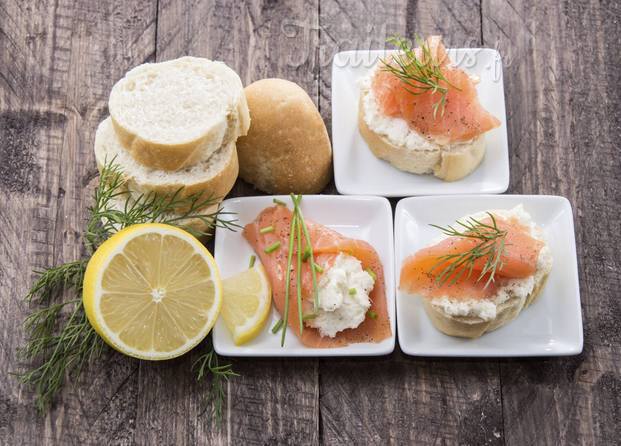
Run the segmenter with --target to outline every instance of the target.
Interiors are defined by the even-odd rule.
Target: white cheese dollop
[[[341,253],[336,258],[333,265],[324,272],[318,283],[319,309],[317,316],[305,322],[309,326],[318,329],[322,336],[334,337],[337,333],[346,329],[358,327],[364,320],[371,305],[369,294],[374,286],[374,279],[368,272],[363,270],[361,263],[356,257]]]

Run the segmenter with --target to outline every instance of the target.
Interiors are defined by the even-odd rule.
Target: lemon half
[[[211,254],[197,239],[183,230],[165,224],[141,224],[129,227],[115,234],[100,246],[90,260],[85,273],[83,299],[86,315],[97,333],[113,348],[132,357],[151,360],[162,360],[179,356],[190,350],[204,339],[214,325],[222,304],[222,288],[218,268]]]
[[[233,338],[236,345],[241,345],[255,338],[262,330],[270,314],[272,297],[270,282],[262,265],[258,264],[253,267],[232,277],[227,278],[223,280],[223,296],[222,317]]]

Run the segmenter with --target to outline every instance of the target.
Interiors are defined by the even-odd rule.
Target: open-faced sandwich
[[[384,60],[379,60],[368,77],[362,80],[359,107],[359,127],[361,134],[374,154],[402,170],[418,174],[432,174],[446,181],[458,180],[469,174],[479,165],[485,154],[484,134],[500,125],[500,121],[484,109],[479,102],[476,89],[478,80],[452,64],[439,36],[431,36],[417,48],[412,48],[409,42],[403,39],[392,39],[398,49],[396,53]]]
[[[271,283],[274,304],[282,319],[274,328],[273,333],[282,330],[280,345],[284,344],[286,327],[290,327],[305,346],[318,348],[339,347],[354,343],[380,342],[391,336],[391,326],[388,314],[383,269],[379,256],[373,247],[366,242],[348,238],[320,224],[305,220],[299,206],[301,196],[293,197],[294,205],[293,213],[282,203],[263,210],[254,221],[245,226],[243,234],[260,258]]]
[[[418,251],[403,262],[400,279],[400,290],[422,297],[425,310],[436,328],[448,335],[469,338],[476,338],[509,322],[536,300],[552,267],[551,253],[542,235],[542,231],[533,221],[530,215],[520,205],[510,210],[495,210],[464,217],[455,226],[439,227],[444,237],[438,242]]]

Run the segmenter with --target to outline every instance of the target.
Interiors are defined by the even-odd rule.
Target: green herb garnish
[[[283,319],[279,319],[276,324],[272,327],[271,331],[274,335],[275,334],[282,328],[283,324]]]
[[[231,376],[240,376],[232,370],[232,364],[220,364],[218,356],[213,348],[213,345],[209,345],[208,352],[200,356],[192,365],[192,370],[197,370],[197,376],[196,380],[200,382],[206,375],[210,374],[212,378],[211,387],[206,399],[210,404],[212,409],[212,413],[215,417],[216,421],[220,423],[226,398],[224,386]]]
[[[356,288],[350,288],[348,292],[350,296],[351,294],[352,296],[357,294],[357,292]]]
[[[382,60],[382,70],[390,72],[401,80],[406,86],[406,90],[414,96],[428,92],[440,94],[440,99],[433,105],[434,119],[439,108],[443,116],[449,86],[458,90],[456,86],[451,85],[442,72],[441,61],[437,60],[432,53],[427,42],[416,36],[415,40],[422,53],[422,57],[418,57],[411,41],[398,36],[387,39],[387,43],[392,44],[400,51],[392,56],[391,60]]]
[[[277,241],[272,244],[264,249],[264,252],[268,254],[269,254],[275,251],[280,248],[281,244],[281,242],[279,241]]]
[[[374,320],[377,319],[378,316],[376,312],[372,310],[369,310],[367,313],[367,315],[369,318]]]
[[[220,210],[207,214],[203,213],[203,209],[217,202],[216,198],[204,198],[196,194],[184,198],[180,190],[169,196],[145,194],[132,198],[127,190],[121,169],[112,161],[106,163],[101,171],[99,183],[94,193],[94,203],[90,208],[83,236],[83,241],[86,255],[82,259],[37,271],[38,277],[26,297],[27,302],[38,307],[25,319],[26,344],[18,350],[18,357],[28,365],[16,374],[20,382],[33,388],[35,395],[35,405],[40,412],[46,411],[56,396],[62,389],[67,379],[75,381],[85,367],[107,348],[88,321],[83,309],[81,296],[84,274],[89,258],[100,245],[115,232],[134,224],[157,222],[177,226],[197,236],[205,235],[216,226],[233,229],[237,226],[234,220],[222,219],[225,214]],[[218,408],[218,395],[223,395],[222,381],[215,378],[223,368],[207,367],[214,375],[212,390],[217,399],[213,401]],[[206,233],[188,226],[190,219],[203,221],[208,228]],[[215,352],[211,351],[211,366],[217,358]],[[203,366],[201,377],[206,373]]]
[[[365,271],[366,272],[370,275],[374,282],[377,280],[377,277],[374,271],[369,268],[366,268]]]
[[[436,283],[440,286],[450,280],[450,284],[454,284],[465,274],[469,278],[473,270],[475,262],[479,259],[485,259],[485,264],[476,281],[481,281],[485,276],[489,275],[484,288],[494,281],[496,272],[503,267],[502,257],[506,249],[506,238],[508,231],[499,229],[495,217],[487,211],[487,215],[491,218],[491,223],[487,224],[471,217],[464,222],[457,221],[458,225],[465,229],[459,230],[451,226],[443,227],[432,224],[432,226],[440,230],[447,236],[472,239],[480,241],[474,247],[462,253],[442,255],[438,257],[438,262],[431,268],[430,273],[440,268],[440,272],[435,275]]]
[[[319,264],[315,263],[313,263],[313,267],[312,269],[320,274],[324,272],[324,270]]]
[[[250,257],[249,264],[249,268],[252,268],[255,264],[256,260],[256,256],[255,255],[251,255]]]
[[[286,203],[283,201],[277,198],[273,198],[273,203],[277,204],[275,205],[286,206]]]
[[[270,233],[274,231],[274,227],[272,226],[266,226],[268,227],[261,228],[259,232],[262,234]]]

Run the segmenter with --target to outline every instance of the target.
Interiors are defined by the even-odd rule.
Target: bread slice
[[[358,119],[359,131],[371,150],[378,158],[386,160],[399,169],[416,174],[432,174],[446,181],[456,181],[466,176],[479,166],[485,154],[485,142],[483,134],[467,144],[458,144],[443,146],[425,141],[418,146],[413,148],[402,143],[398,143],[390,139],[388,135],[377,132],[372,129],[367,121],[373,121],[376,117],[367,115],[365,101],[375,99],[366,97],[371,93],[369,87],[362,87],[360,95]]]
[[[435,327],[442,332],[451,336],[469,338],[477,338],[506,324],[516,318],[520,313],[537,299],[547,279],[548,274],[543,274],[537,278],[536,282],[531,292],[525,297],[514,295],[508,300],[498,305],[496,317],[490,320],[485,320],[479,317],[467,316],[454,316],[447,313],[439,307],[433,305],[429,299],[422,299],[425,310],[430,319]]]
[[[538,257],[536,270],[533,276],[521,279],[499,279],[497,294],[491,299],[477,302],[480,306],[478,310],[473,307],[474,301],[468,302],[463,300],[451,302],[446,298],[434,299],[422,298],[423,305],[428,316],[436,328],[446,334],[452,336],[470,338],[477,338],[486,333],[501,327],[516,318],[520,312],[529,306],[538,298],[552,268],[553,261],[549,248],[545,242],[540,228],[535,225],[530,216],[520,204],[513,209],[491,211],[495,215],[517,218],[522,225],[529,228],[531,236],[544,242]],[[477,219],[484,218],[485,212],[471,216]],[[491,306],[492,313],[488,312]]]
[[[185,169],[173,172],[146,167],[135,160],[124,148],[114,130],[111,119],[108,118],[101,122],[97,129],[95,139],[95,156],[100,171],[104,164],[112,161],[121,167],[127,183],[127,187],[131,192],[147,194],[151,192],[161,195],[172,195],[181,189],[181,196],[186,197],[198,193],[203,199],[212,198],[222,200],[234,185],[238,174],[238,162],[235,143],[231,142],[219,148],[207,159]]]
[[[245,135],[249,128],[250,116],[241,80],[235,72],[223,63],[195,57],[184,57],[164,62],[143,64],[131,70],[113,86],[109,100],[109,109],[113,125],[123,145],[136,161],[150,168],[170,171],[181,170],[207,159],[221,147],[235,141],[241,135]]]

